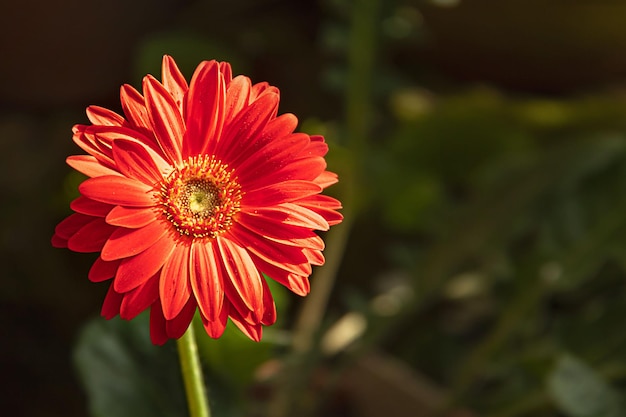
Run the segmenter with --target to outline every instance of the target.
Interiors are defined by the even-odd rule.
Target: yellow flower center
[[[163,213],[180,235],[195,238],[214,238],[228,230],[232,224],[233,217],[240,209],[240,201],[243,194],[233,172],[227,165],[212,157],[207,155],[187,159],[181,168],[176,169],[162,182],[160,194],[160,203]]]

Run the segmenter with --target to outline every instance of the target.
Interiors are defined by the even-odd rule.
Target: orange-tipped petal
[[[159,286],[159,294],[161,301],[163,312],[166,320],[171,320],[180,314],[183,308],[189,299],[191,292],[189,276],[190,245],[180,245],[175,247],[167,259],[161,271]]]

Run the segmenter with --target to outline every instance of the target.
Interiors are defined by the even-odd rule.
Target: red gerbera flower
[[[198,308],[208,335],[217,339],[222,333],[229,317],[251,339],[260,340],[263,325],[272,325],[277,317],[274,302],[263,274],[270,277],[300,295],[308,294],[311,265],[322,265],[324,243],[314,230],[325,230],[341,221],[340,202],[319,192],[337,181],[337,175],[326,170],[324,156],[328,149],[322,137],[293,132],[298,121],[291,113],[278,116],[279,90],[267,83],[252,84],[246,76],[233,77],[229,63],[206,60],[197,67],[189,86],[170,56],[163,57],[162,82],[149,75],[143,79],[143,96],[129,84],[121,87],[121,102],[124,116],[101,107],[89,106],[86,114],[93,125],[75,125],[73,140],[90,155],[69,156],[67,164],[89,177],[79,186],[80,196],[70,204],[75,212],[58,225],[51,243],[79,252],[101,252],[87,275],[93,283],[112,279],[101,313],[108,319],[118,315],[129,320],[150,307],[150,334],[154,344],[162,344],[169,338],[178,338],[184,333]]]

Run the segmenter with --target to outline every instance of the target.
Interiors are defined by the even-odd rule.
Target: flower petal
[[[310,209],[294,203],[284,203],[272,207],[258,208],[253,211],[247,212],[247,214],[265,217],[271,220],[289,225],[318,230],[325,231],[329,229],[328,222],[321,215]]]
[[[66,159],[66,163],[73,168],[83,174],[90,177],[117,175],[122,176],[119,172],[101,164],[95,156],[87,155],[76,155],[74,156],[70,156]]]
[[[334,184],[338,182],[338,175],[335,173],[328,171],[323,171],[325,172],[321,172],[317,178],[315,178],[315,182],[325,189]]]
[[[120,308],[120,317],[126,320],[130,320],[134,318],[139,314],[148,308],[158,299],[159,293],[159,276],[157,274],[138,287],[124,294],[124,295]]]
[[[325,263],[325,259],[321,251],[307,248],[304,248],[303,251],[309,262],[313,265],[321,266]]]
[[[319,193],[323,190],[320,186],[310,181],[296,180],[291,180],[277,184],[273,184],[254,190],[246,192],[242,200],[242,206],[245,205],[249,207],[265,207],[290,202]]]
[[[159,222],[153,222],[144,227],[137,229],[118,228],[113,233],[103,247],[101,255],[104,260],[110,261],[130,257],[139,254],[153,245],[160,240],[172,240],[170,239],[163,239],[169,229]]]
[[[312,181],[316,180],[326,167],[326,163],[324,159],[320,157],[312,157],[291,161],[284,159],[272,158],[259,166],[260,170],[256,176],[246,175],[250,180],[245,182],[245,188],[251,190],[273,183],[280,183],[291,180],[303,180]],[[263,175],[258,175],[262,172],[266,173]],[[242,177],[241,182],[245,180]]]
[[[257,215],[253,215],[243,212],[238,214],[238,220],[241,225],[260,236],[275,240],[286,245],[304,247],[320,250],[324,248],[323,241],[311,229],[288,225],[272,220],[271,218]]]
[[[265,325],[271,325],[275,323],[277,316],[274,300],[268,285],[264,278],[261,278],[263,289],[263,313],[261,323]]]
[[[150,316],[150,337],[153,344],[158,345],[162,345],[167,342],[168,338],[166,327],[166,321],[163,315],[161,307],[160,300],[158,299],[151,305]]]
[[[77,231],[68,241],[68,248],[76,252],[83,253],[99,252],[102,248],[107,240],[115,230],[115,227],[108,225],[102,217],[97,217]]]
[[[218,237],[216,240],[218,249],[221,254],[222,261],[230,282],[245,305],[251,312],[256,321],[259,321],[262,316],[262,306],[263,288],[261,282],[261,277],[258,270],[246,250],[228,239]],[[234,301],[229,295],[229,300]]]
[[[248,77],[241,75],[234,78],[228,85],[226,91],[226,99],[224,109],[225,107],[224,123],[230,125],[236,116],[248,103],[251,87],[251,82]]]
[[[145,105],[145,101],[142,95],[133,87],[127,84],[126,84],[121,87],[120,92],[121,103],[123,111],[126,117],[132,125],[133,127],[141,129],[142,132],[151,132],[151,125]]]
[[[190,279],[193,291],[198,303],[199,308],[203,316],[210,322],[219,321],[222,313],[224,301],[224,293],[222,271],[218,264],[219,254],[213,240],[205,242],[196,241],[192,245],[190,256]]]
[[[152,207],[147,208],[139,207],[132,207],[116,206],[106,215],[106,222],[109,224],[122,227],[135,229],[146,226],[150,223],[154,222],[158,219],[159,213]]]
[[[247,150],[251,143],[256,142],[264,130],[278,105],[279,96],[270,94],[261,98],[238,114],[235,118],[224,130],[221,138],[214,152],[221,159],[227,161],[234,160],[235,156],[239,156]]]
[[[225,329],[229,315],[230,309],[229,303],[226,301],[223,306],[218,317],[214,320],[210,320],[202,314],[201,315],[203,325],[208,335],[213,338],[219,338],[223,333]]]
[[[278,266],[281,268],[297,274],[308,275],[312,272],[306,256],[303,253],[301,248],[288,246],[265,239],[241,226],[236,224],[230,229],[229,237],[231,237],[238,243],[239,247],[246,248],[250,253],[255,255],[267,262]]]
[[[319,194],[315,195],[309,196],[297,201],[297,205],[301,206],[302,208],[311,210],[324,218],[330,226],[340,223],[343,219],[343,215],[335,210],[341,208],[341,203],[337,200],[329,196]]]
[[[246,321],[239,313],[236,309],[232,309],[230,316],[232,321],[246,336],[255,341],[258,342],[262,339],[262,324],[251,324]]]
[[[105,261],[100,257],[98,257],[90,269],[88,275],[88,279],[93,282],[101,282],[110,279],[114,277],[120,264],[121,260],[111,261]]]
[[[147,249],[135,256],[123,260],[118,269],[114,281],[115,290],[121,293],[127,292],[137,287],[153,276],[161,269],[168,258],[175,248],[175,242],[170,238],[166,236],[155,243]]]
[[[72,139],[79,147],[89,154],[93,156],[103,165],[110,168],[114,168],[114,162],[110,151],[105,144],[101,143],[96,137],[94,133],[95,126],[74,125],[73,130],[73,134]]]
[[[152,157],[147,149],[137,142],[123,139],[116,139],[113,144],[113,156],[117,166],[125,176],[136,179],[150,186],[155,186],[164,178],[161,169],[169,165],[155,153]],[[161,167],[158,166],[153,157],[160,159]]]
[[[309,137],[304,134],[288,134],[290,135],[275,139],[263,146],[259,146],[255,152],[249,154],[247,158],[241,161],[239,165],[234,165],[240,173],[241,182],[260,179],[258,177],[264,178],[268,172],[281,168],[295,159],[309,143]],[[266,182],[266,184],[271,184],[271,182]],[[247,150],[242,152],[246,153]]]
[[[71,215],[67,217],[62,221],[55,227],[55,235],[57,235],[61,238],[66,240],[72,237],[76,232],[94,219],[94,217],[85,215],[83,214],[77,213]]]
[[[182,115],[184,96],[188,89],[188,85],[184,77],[178,68],[171,56],[165,55],[162,61],[162,79],[163,85],[167,91],[168,90],[179,109]]]
[[[143,85],[146,107],[153,131],[160,147],[169,160],[169,161],[178,166],[182,161],[181,151],[183,142],[184,124],[181,113],[169,92],[153,77],[149,75],[143,79]]]
[[[310,290],[310,287],[308,277],[292,273],[274,264],[267,262],[255,255],[251,253],[251,257],[261,272],[275,281],[285,286],[297,295],[304,296],[308,294]]]
[[[174,319],[181,311],[189,299],[191,292],[189,282],[190,245],[177,245],[164,264],[160,274],[159,291],[164,317],[168,320]]]
[[[123,295],[119,293],[114,290],[113,285],[110,285],[107,293],[104,300],[101,310],[101,315],[108,320],[112,319],[114,317],[119,314],[120,310],[120,306],[123,298]]]
[[[123,117],[116,113],[108,109],[98,106],[91,105],[87,108],[86,112],[89,119],[91,123],[95,125],[116,126],[122,126],[125,121]]]
[[[166,320],[166,331],[169,338],[178,339],[183,335],[190,325],[196,310],[196,303],[194,299],[190,298],[178,316],[171,320]]]
[[[205,61],[199,65],[192,77],[189,90],[186,99],[186,105],[185,120],[187,129],[184,144],[185,148],[184,155],[186,157],[207,152],[208,145],[219,138],[223,123],[223,112],[225,96],[224,81],[216,61]]]
[[[115,205],[121,205],[135,207],[147,207],[155,205],[154,190],[152,186],[143,183],[135,179],[112,175],[107,175],[88,179],[79,185],[79,191],[85,196],[93,200]]]
[[[76,212],[92,216],[99,217],[105,217],[111,210],[114,206],[96,201],[90,199],[83,196],[80,196],[74,200],[70,204],[70,208]]]

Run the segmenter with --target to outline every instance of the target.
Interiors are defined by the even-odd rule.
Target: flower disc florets
[[[226,165],[212,157],[205,155],[189,158],[180,169],[175,169],[164,181],[161,186],[160,197],[160,204],[164,214],[180,235],[198,239],[209,238],[214,238],[228,230],[232,224],[232,218],[240,209],[240,203],[242,195],[241,188],[237,182],[232,170]]]

